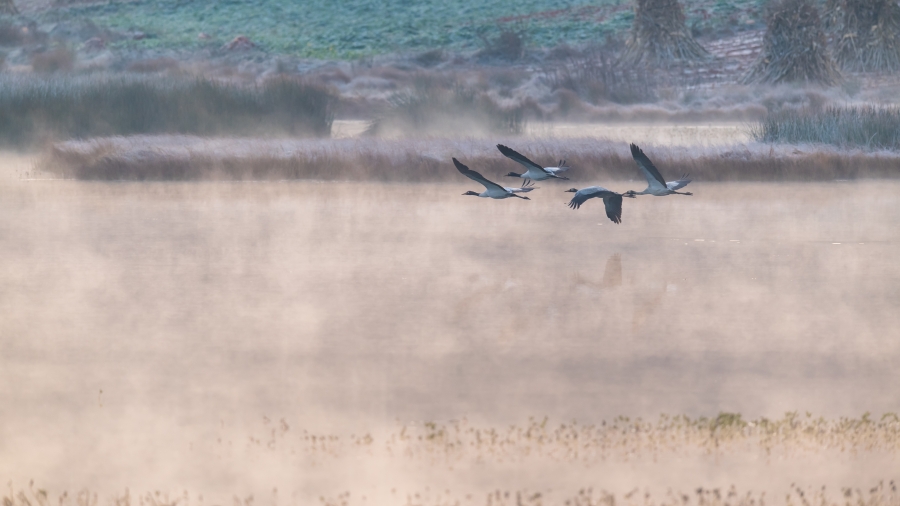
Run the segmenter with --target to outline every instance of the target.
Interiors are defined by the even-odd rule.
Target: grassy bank
[[[626,144],[590,139],[570,139],[498,138],[489,140],[473,139],[386,139],[370,138],[348,139],[207,139],[181,136],[141,137],[58,143],[47,151],[40,165],[41,170],[63,177],[96,180],[274,180],[289,179],[430,182],[459,180],[461,176],[454,170],[450,160],[454,156],[486,176],[501,181],[500,175],[519,168],[499,153],[494,145],[499,142],[515,147],[537,162],[551,164],[565,156],[573,168],[569,175],[574,183],[610,180],[642,180]],[[751,144],[726,147],[683,147],[661,148],[642,146],[664,175],[671,179],[688,172],[696,181],[825,181],[837,179],[900,177],[900,155],[888,152],[873,153],[832,149],[826,147]]]
[[[100,76],[43,78],[9,77],[0,80],[0,143],[8,145],[30,145],[49,139],[82,138],[98,136],[156,133],[176,133],[206,135],[276,133],[291,135],[330,135],[334,96],[328,89],[296,80],[276,78],[255,86],[244,86],[196,78]]]

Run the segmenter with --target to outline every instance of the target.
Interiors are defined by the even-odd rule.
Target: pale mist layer
[[[350,491],[350,504],[401,504],[409,493],[429,493],[427,502],[484,504],[486,493],[494,489],[540,492],[554,504],[589,486],[623,494],[637,487],[658,493],[716,486],[782,492],[791,484],[867,487],[897,476],[896,450],[843,454],[839,448],[768,456],[751,445],[717,453],[700,449],[584,462],[573,458],[417,457],[388,444],[404,430],[430,420],[502,428],[548,417],[551,428],[562,423],[597,424],[621,415],[655,420],[661,414],[715,417],[721,411],[742,413],[744,420],[796,411],[833,418],[898,410],[900,270],[896,261],[900,184],[879,182],[808,184],[692,184],[693,197],[626,199],[622,226],[608,222],[598,201],[573,211],[566,207],[568,183],[542,182],[529,201],[489,201],[459,195],[478,186],[467,180],[439,186],[290,182],[264,183],[96,183],[5,179],[0,184],[0,476],[25,489],[28,480],[55,492],[89,489],[104,494],[161,490],[205,495],[206,504],[222,504],[255,493],[257,503],[309,504]],[[341,441],[310,452],[309,434],[331,434]],[[619,191],[644,189],[639,183],[585,181],[574,185],[605,184]]]

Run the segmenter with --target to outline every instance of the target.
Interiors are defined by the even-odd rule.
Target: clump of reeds
[[[817,8],[811,0],[779,0],[769,6],[766,16],[767,31],[764,36],[762,51],[758,59],[743,80],[746,83],[762,83],[803,82],[830,85],[836,83],[839,77],[838,69],[828,53],[823,25]]]
[[[663,64],[672,62],[701,60],[708,57],[709,53],[695,41],[686,25],[683,7],[677,0],[636,0],[633,25],[626,43],[626,49],[622,57],[624,61],[630,63]]]
[[[757,141],[775,143],[816,143],[829,144],[845,148],[888,149],[895,150],[900,149],[900,108],[894,107],[859,106],[832,106],[820,109],[808,108],[800,110],[783,110],[770,113],[767,118],[751,129],[751,134]]]
[[[484,90],[457,82],[446,83],[436,78],[422,78],[416,80],[410,90],[396,94],[391,98],[389,107],[371,124],[368,133],[372,135],[406,135],[417,136],[443,134],[470,135],[474,132],[506,134],[519,134],[524,130],[528,105],[521,102],[501,104]]]
[[[334,93],[324,87],[286,78],[274,78],[258,85],[247,86],[199,78],[179,78],[156,76],[83,76],[42,79],[7,77],[0,84],[0,144],[32,144],[48,138],[52,139],[151,133],[222,134],[281,133],[291,135],[329,135],[333,118]]]
[[[894,0],[829,0],[826,4],[826,16],[834,41],[834,57],[843,69],[853,71],[872,71],[895,72],[900,70],[900,8]]]

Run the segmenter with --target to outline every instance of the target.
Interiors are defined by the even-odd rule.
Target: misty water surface
[[[292,429],[360,433],[389,429],[399,423],[464,418],[502,425],[534,417],[593,422],[622,415],[654,418],[661,413],[714,416],[721,411],[739,412],[747,418],[797,411],[832,417],[896,411],[900,402],[900,267],[897,258],[900,183],[892,182],[838,182],[815,184],[692,184],[693,196],[626,198],[622,225],[609,222],[597,200],[574,212],[566,207],[568,182],[542,182],[529,201],[492,201],[459,195],[477,185],[461,178],[458,184],[428,185],[292,182],[262,183],[111,183],[4,179],[0,187],[0,475],[23,483],[30,478],[55,489],[180,489],[229,495],[290,483],[302,498],[325,489],[338,493],[358,483],[432,484],[409,469],[390,474],[377,460],[315,470],[285,454],[278,462],[221,450],[267,430],[260,420],[285,420]],[[626,490],[656,481],[688,487],[739,478],[746,484],[793,481],[787,468],[806,476],[858,480],[895,475],[895,464],[837,461],[820,466],[772,467],[747,473],[747,464],[683,464],[681,474],[652,466],[619,468],[604,475]],[[547,473],[510,468],[496,475],[504,483],[534,480]],[[479,472],[464,477],[476,489],[489,487]],[[644,188],[628,182],[599,182],[620,191]],[[581,470],[562,481],[573,484],[586,476]]]

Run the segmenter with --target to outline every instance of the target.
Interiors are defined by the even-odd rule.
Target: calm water
[[[720,411],[740,412],[747,418],[797,411],[832,417],[900,410],[900,227],[900,183],[840,182],[817,184],[691,184],[695,196],[626,198],[622,225],[608,222],[598,200],[573,211],[565,207],[567,186],[544,182],[527,201],[488,201],[460,195],[474,184],[397,185],[294,182],[272,183],[95,183],[6,179],[0,185],[0,477],[62,490],[135,488],[200,491],[262,489],[293,480],[302,498],[320,489],[349,490],[347,471],[329,470],[327,479],[289,458],[274,473],[260,461],[214,451],[216,438],[245,443],[266,419],[287,421],[292,428],[363,433],[401,422],[466,418],[496,424],[518,423],[530,416],[593,422],[622,415],[654,418],[661,413],[713,416]],[[642,468],[614,475],[625,490],[651,480],[683,484],[683,475]],[[691,476],[728,482],[744,464],[683,467]],[[376,461],[348,466],[377,483],[423,481],[384,475]],[[826,478],[869,475],[858,462],[822,471]],[[507,471],[503,480],[533,479],[526,471]],[[629,183],[598,182],[624,192]],[[785,474],[777,465],[761,474]]]

